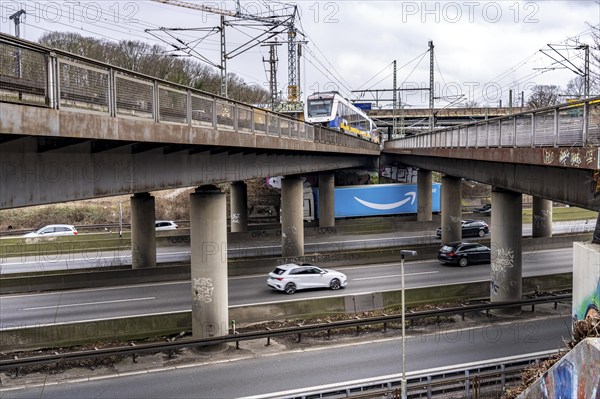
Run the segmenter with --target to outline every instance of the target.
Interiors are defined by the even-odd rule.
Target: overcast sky
[[[348,97],[353,89],[392,89],[392,61],[397,60],[397,83],[402,88],[429,88],[429,66],[428,41],[433,41],[435,52],[436,107],[448,106],[452,101],[475,101],[482,105],[497,106],[500,100],[507,106],[510,89],[514,89],[515,104],[522,91],[528,96],[528,89],[535,84],[552,84],[564,87],[575,74],[565,69],[547,70],[558,65],[550,58],[541,53],[541,49],[550,50],[547,44],[583,43],[592,44],[590,24],[598,28],[600,21],[600,4],[595,1],[325,1],[308,0],[294,2],[299,6],[301,18],[299,28],[305,35],[306,44],[301,63],[301,84],[304,95],[320,90],[338,90]],[[146,41],[152,44],[166,44],[143,31],[148,28],[210,28],[218,25],[218,16],[152,1],[2,1],[0,5],[0,32],[14,34],[14,24],[7,17],[19,9],[26,9],[27,15],[21,27],[21,37],[34,41],[47,31],[71,31],[107,40],[129,39]],[[268,48],[259,46],[229,61],[228,69],[247,81],[268,87],[263,57],[268,58]],[[246,28],[229,28],[226,32],[229,51],[244,42],[257,31]],[[218,35],[205,39],[196,49],[215,63],[219,62]],[[286,45],[278,47],[278,85],[284,91],[287,85],[287,50]],[[401,100],[409,106],[424,106],[429,101],[426,91],[403,91]],[[241,1],[243,11],[254,14],[267,12],[267,4],[278,7],[279,2]],[[579,67],[583,68],[583,51],[570,49],[561,52]],[[186,0],[191,3],[217,5],[222,9],[235,10],[235,1],[202,1]],[[204,36],[199,32],[177,32],[175,36],[186,42]]]

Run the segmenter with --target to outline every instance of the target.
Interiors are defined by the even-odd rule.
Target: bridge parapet
[[[36,106],[65,111],[74,111],[163,124],[205,128],[221,131],[335,145],[342,147],[363,149],[378,153],[380,145],[338,132],[303,122],[281,114],[152,77],[16,38],[0,33],[0,102]]]
[[[555,148],[564,147],[598,147],[600,143],[600,96],[590,99],[515,114],[433,131],[390,141],[385,143],[384,151],[396,152],[398,150],[421,149],[484,148],[520,148],[551,147]]]

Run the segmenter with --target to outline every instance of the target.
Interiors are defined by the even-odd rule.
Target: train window
[[[310,100],[308,103],[308,117],[314,117],[330,115],[333,103],[333,100]]]

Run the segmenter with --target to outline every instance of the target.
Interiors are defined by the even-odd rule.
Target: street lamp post
[[[414,256],[418,253],[416,251],[408,250],[400,250],[401,258],[401,313],[402,335],[402,367],[401,390],[401,399],[407,399],[407,386],[405,366],[406,350],[405,320],[405,291],[404,270],[404,266],[405,256]]]

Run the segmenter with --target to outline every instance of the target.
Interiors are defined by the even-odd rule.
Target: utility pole
[[[221,63],[217,64],[198,53],[188,44],[179,39],[175,38],[177,44],[171,44],[176,50],[185,52],[189,55],[197,57],[215,67],[219,68],[221,72],[221,95],[227,97],[227,59],[231,59],[240,54],[247,51],[261,43],[265,43],[277,35],[287,32],[288,36],[288,100],[297,102],[299,98],[299,80],[296,45],[300,42],[296,40],[297,33],[301,33],[295,27],[295,19],[298,15],[297,5],[280,3],[284,7],[277,11],[272,9],[272,15],[256,15],[244,13],[241,7],[240,0],[235,0],[236,10],[232,11],[209,5],[193,3],[185,0],[150,0],[156,2],[221,15],[220,33],[221,39]],[[240,21],[247,21],[252,24],[245,25],[254,28],[258,24],[266,27],[265,31],[227,53],[225,41],[225,26],[240,25]],[[168,30],[183,30],[178,28],[172,29],[159,28],[159,31],[164,32]],[[147,34],[157,29],[146,29]],[[226,21],[224,17],[235,19]]]
[[[295,27],[292,22],[289,28],[288,33],[288,102],[293,103],[298,102],[298,92],[297,59],[297,52],[296,35],[297,35]]]
[[[268,63],[269,65],[269,86],[271,101],[271,110],[274,111],[276,106],[278,102],[277,100],[278,96],[277,89],[277,64],[278,60],[277,56],[276,47],[282,44],[275,41],[266,43],[263,45],[269,46],[269,60],[265,60],[263,56],[263,62]]]
[[[585,51],[584,66],[584,95],[586,99],[589,98],[590,84],[590,66],[589,57],[590,53],[589,49],[589,45],[586,44],[581,46],[584,50]]]
[[[26,14],[26,10],[21,9],[13,14],[9,17],[9,20],[13,20],[15,25],[15,37],[20,38],[20,25],[21,21],[20,19],[21,15]]]
[[[397,76],[396,71],[397,73],[396,64],[396,60],[394,60],[393,63],[393,88],[392,115],[392,139],[396,139],[396,134],[397,124],[396,118],[397,96]]]
[[[221,77],[220,88],[221,96],[228,98],[228,88],[227,65],[226,40],[225,35],[225,16],[221,15],[220,20],[220,48],[221,58],[220,69]]]
[[[430,89],[429,106],[430,116],[429,125],[430,131],[433,131],[434,125],[434,48],[433,41],[430,40],[428,44],[429,44],[430,58],[430,74],[429,91]]]
[[[584,83],[584,92],[583,94],[584,98],[589,98],[590,82],[589,55],[589,44],[580,44],[575,46],[571,45],[551,44],[547,44],[550,49],[557,54],[550,53],[546,50],[539,50],[544,54],[563,67],[568,69],[580,76],[583,77]],[[584,69],[583,71],[560,52],[559,50],[569,50],[567,49],[583,50],[585,51],[584,62]],[[534,68],[544,70],[557,69],[553,67],[551,68]],[[561,59],[557,59],[554,55],[558,55]]]
[[[20,24],[21,20],[20,19],[23,14],[27,14],[25,10],[21,9],[10,16],[9,19],[14,21],[15,27],[15,36],[20,39]],[[20,79],[22,78],[22,68],[21,53],[21,49],[17,48],[15,51],[15,76]],[[22,93],[23,92],[19,91],[19,100],[23,99],[22,98]]]

